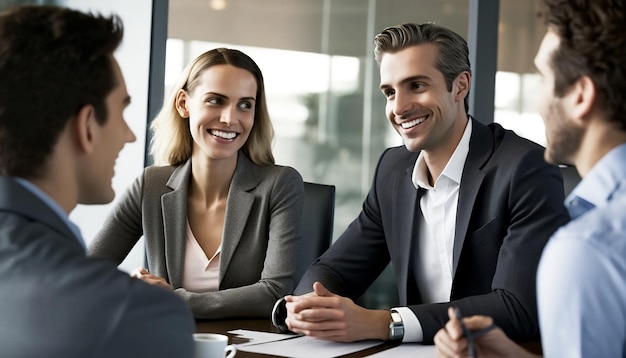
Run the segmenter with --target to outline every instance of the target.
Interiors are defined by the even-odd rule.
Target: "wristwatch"
[[[276,301],[271,314],[271,320],[273,325],[278,328],[281,333],[291,332],[285,322],[287,316],[286,301],[284,297],[283,297]]]
[[[392,310],[390,311],[391,317],[391,322],[389,326],[389,340],[401,340],[404,335],[404,328],[402,318],[400,314],[396,311]]]

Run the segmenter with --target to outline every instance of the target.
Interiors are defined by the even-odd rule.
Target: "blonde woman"
[[[189,304],[196,318],[257,317],[269,316],[274,302],[292,290],[295,259],[304,194],[302,178],[294,168],[275,165],[271,147],[273,132],[267,109],[262,73],[254,61],[245,54],[237,50],[218,48],[202,54],[187,67],[151,127],[154,133],[151,151],[156,165],[146,168],[124,195],[89,248],[90,256],[122,262],[140,237],[144,235],[148,267],[137,270],[133,275],[146,282],[171,289]]]

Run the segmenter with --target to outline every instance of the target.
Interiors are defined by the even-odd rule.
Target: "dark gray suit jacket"
[[[192,333],[196,330],[192,315],[182,300],[165,290],[148,285],[121,272],[111,263],[86,257],[83,247],[67,225],[41,200],[12,179],[0,177],[0,356],[9,358],[28,357],[66,358],[75,357],[191,357],[193,353]]]
[[[569,217],[563,205],[564,196],[562,179],[558,168],[547,164],[543,158],[543,147],[522,138],[496,124],[485,126],[472,118],[473,124],[469,150],[460,184],[453,254],[453,278],[451,300],[466,315],[480,314],[492,316],[497,324],[512,338],[518,340],[538,338],[538,326],[535,279],[537,264],[544,245],[555,230],[568,221]],[[422,304],[416,279],[418,253],[415,241],[419,240],[420,192],[412,185],[412,172],[419,153],[411,153],[403,146],[387,149],[381,156],[375,174],[374,181],[360,214],[334,244],[307,270],[295,291],[296,295],[311,292],[313,281],[320,281],[335,293],[355,299],[359,297],[391,261],[398,284],[398,292],[401,305],[410,307],[421,323],[425,342],[431,342],[435,334],[448,320],[447,309],[450,303]]]
[[[175,168],[171,166],[146,168],[144,172],[129,189],[106,221],[102,229],[91,244],[89,250],[91,256],[110,259],[120,264],[141,236],[144,236],[149,268],[152,274],[165,278],[175,289],[175,293],[188,302],[196,318],[216,319],[230,317],[266,317],[270,315],[273,304],[279,298],[291,292],[294,286],[295,252],[300,239],[299,228],[304,200],[304,187],[300,174],[293,168],[275,165],[259,166],[251,162],[241,151],[228,195],[220,263],[220,286],[217,292],[194,293],[182,288],[187,218],[187,192],[191,171],[191,162]]]

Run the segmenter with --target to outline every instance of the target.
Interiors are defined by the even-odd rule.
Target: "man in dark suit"
[[[365,339],[385,339],[431,343],[435,334],[447,321],[447,308],[451,302],[465,314],[487,313],[512,337],[518,340],[537,339],[538,327],[535,288],[535,272],[542,249],[553,232],[569,218],[563,206],[563,184],[558,168],[543,162],[543,147],[522,138],[496,124],[486,126],[467,115],[467,96],[470,89],[470,69],[467,44],[463,38],[448,29],[432,24],[404,24],[385,29],[375,37],[375,55],[380,68],[381,90],[387,100],[386,113],[391,125],[403,138],[404,146],[387,149],[380,158],[371,187],[360,214],[334,244],[305,273],[293,295],[285,297],[287,315],[284,328],[321,339],[337,341],[353,341]],[[370,310],[356,305],[352,300],[360,296],[382,271],[391,262],[396,276],[401,307],[384,310]]]
[[[185,303],[166,290],[148,285],[117,270],[114,264],[86,258],[84,244],[78,228],[67,217],[77,204],[102,204],[112,201],[114,194],[111,184],[116,157],[125,143],[134,141],[135,137],[123,118],[123,111],[130,101],[120,69],[113,55],[123,35],[121,20],[117,16],[104,17],[51,6],[16,7],[0,14],[0,335],[0,356],[8,357],[190,357],[193,353],[194,320]]]

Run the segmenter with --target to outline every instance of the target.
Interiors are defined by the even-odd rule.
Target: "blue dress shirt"
[[[565,203],[573,220],[558,230],[546,245],[539,264],[537,284],[539,316],[544,357],[626,357],[626,143],[613,149],[600,160],[566,199]]]

